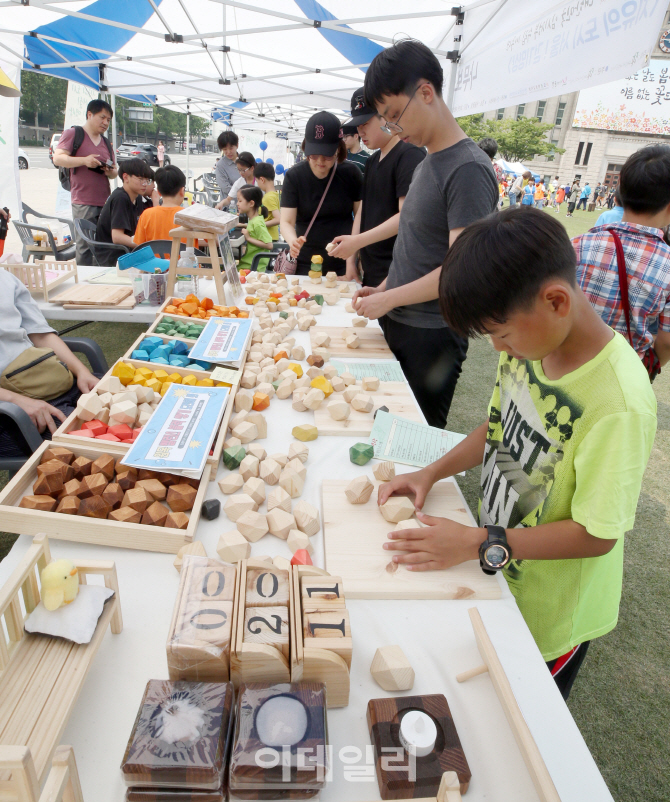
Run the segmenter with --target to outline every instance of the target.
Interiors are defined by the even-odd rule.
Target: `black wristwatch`
[[[479,549],[480,566],[485,574],[492,575],[507,566],[512,558],[512,552],[507,540],[506,531],[503,527],[492,525],[486,525],[488,535],[486,540],[482,543]]]

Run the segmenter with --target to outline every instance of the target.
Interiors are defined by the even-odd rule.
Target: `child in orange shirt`
[[[174,165],[168,165],[157,170],[155,174],[155,180],[158,191],[163,200],[163,204],[154,206],[144,210],[140,216],[134,236],[134,243],[140,244],[154,240],[170,240],[169,232],[175,228],[174,217],[177,211],[181,208],[184,198],[186,179],[184,173]]]

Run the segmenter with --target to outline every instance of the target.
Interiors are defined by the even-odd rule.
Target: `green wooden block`
[[[287,319],[288,315],[288,312],[284,311],[283,311],[279,313],[279,317],[283,319]]]
[[[313,300],[317,302],[319,305],[323,306],[324,302],[324,298],[322,294],[318,294],[313,296]]]
[[[368,463],[374,455],[374,449],[372,445],[364,443],[358,443],[349,448],[350,458],[351,462],[362,466]]]
[[[238,468],[241,462],[246,457],[246,451],[244,447],[240,445],[241,446],[232,446],[223,450],[223,461],[225,466],[232,470]]]
[[[276,393],[279,386],[282,382],[284,380],[279,379],[271,383],[274,388]]]

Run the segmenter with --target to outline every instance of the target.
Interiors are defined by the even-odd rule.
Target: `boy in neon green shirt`
[[[238,190],[237,197],[238,211],[248,215],[248,223],[243,230],[246,241],[246,251],[239,262],[238,269],[251,267],[254,256],[258,253],[271,250],[272,239],[265,224],[264,215],[266,210],[262,202],[262,192],[259,187],[252,185],[246,185]],[[265,272],[266,264],[258,264],[258,272]]]
[[[445,568],[476,558],[489,574],[501,570],[563,696],[567,698],[590,641],[612,630],[617,622],[622,583],[624,533],[632,529],[642,478],[656,432],[656,402],[645,368],[626,340],[603,322],[576,284],[575,260],[566,231],[556,220],[535,209],[509,210],[469,225],[450,248],[440,277],[440,308],[450,327],[463,336],[488,334],[501,356],[487,420],[447,455],[418,472],[401,476],[380,487],[379,504],[393,493],[414,493],[417,511],[435,481],[481,464],[480,529],[416,513],[426,528],[391,533],[385,548],[406,553],[392,558],[412,571]]]

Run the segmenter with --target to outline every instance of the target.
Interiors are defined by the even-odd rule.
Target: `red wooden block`
[[[142,427],[139,427],[132,430],[133,432],[133,438],[135,438],[139,435],[142,430]]]
[[[313,563],[309,553],[306,549],[298,549],[294,554],[291,560],[291,565],[313,565]]]
[[[67,433],[67,434],[82,437],[94,438],[95,436],[92,430],[89,429],[83,430],[74,430]]]
[[[119,438],[122,443],[130,443],[134,440],[132,434],[130,435],[125,435]]]
[[[126,424],[118,424],[108,427],[107,432],[123,440],[126,436],[132,436],[132,431],[131,427]]]
[[[82,426],[82,429],[86,430],[90,430],[94,432],[94,436],[101,435],[107,433],[108,425],[97,419],[85,422]]]
[[[103,434],[96,436],[95,440],[96,439],[102,439],[107,441],[116,442],[121,442],[119,438],[111,434]]]

